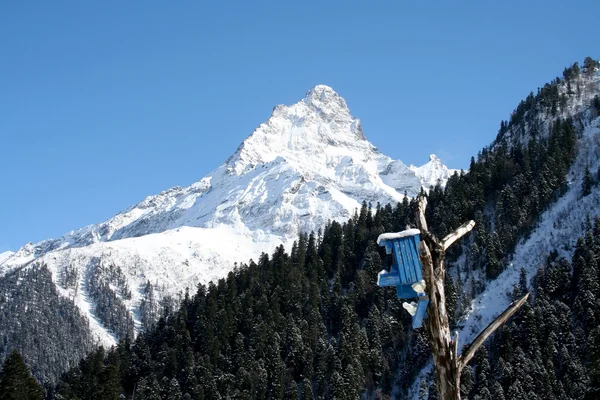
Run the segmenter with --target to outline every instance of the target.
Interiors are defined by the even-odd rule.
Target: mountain
[[[596,399],[600,388],[600,293],[598,260],[600,256],[600,156],[600,77],[587,67],[583,73],[550,83],[519,105],[508,121],[502,121],[496,140],[473,158],[468,173],[452,176],[444,189],[436,185],[428,191],[427,221],[430,230],[441,238],[469,219],[476,221],[475,229],[446,251],[446,307],[452,332],[458,331],[461,348],[514,299],[532,292],[522,309],[483,346],[461,375],[461,394],[463,399]],[[411,321],[394,289],[376,286],[378,271],[389,261],[376,241],[381,232],[396,232],[414,223],[415,199],[370,210],[362,208],[357,218],[328,224],[319,237],[302,235],[288,253],[282,247],[220,281],[217,286],[201,287],[131,346],[123,341],[116,351],[90,353],[85,364],[62,378],[56,390],[63,397],[82,397],[87,393],[107,393],[144,398],[172,397],[209,398],[419,398],[438,398],[426,367],[431,353],[426,330],[410,328]],[[121,379],[103,385],[98,378],[119,369]],[[99,387],[87,391],[85,382],[99,382]],[[104,357],[94,370],[86,366]]]
[[[502,186],[494,205],[488,204],[488,214],[493,208],[497,225],[501,213],[517,214],[517,220],[527,213],[530,193],[536,193],[551,181],[547,167],[539,173],[539,179],[518,181],[515,177],[523,173],[513,166],[526,155],[533,157],[534,142],[541,143],[544,152],[554,148],[555,155],[571,151],[556,141],[554,134],[561,124],[571,124],[576,132],[576,154],[567,167],[556,166],[563,183],[558,182],[547,206],[538,208],[539,215],[534,217],[530,228],[515,234],[510,247],[500,228],[494,232],[505,249],[500,273],[491,280],[486,279],[490,259],[479,269],[473,267],[477,260],[468,261],[464,258],[450,264],[454,277],[463,272],[463,279],[471,279],[472,287],[468,289],[465,280],[465,291],[471,292],[456,330],[460,338],[460,347],[470,342],[514,300],[514,292],[530,290],[536,298],[530,302],[539,308],[546,306],[553,297],[560,298],[552,311],[544,310],[544,317],[529,310],[519,311],[526,316],[507,330],[519,331],[529,329],[527,318],[535,318],[536,330],[527,334],[549,335],[542,323],[544,319],[568,318],[573,322],[562,333],[557,330],[552,335],[577,335],[581,347],[573,346],[569,352],[585,354],[588,350],[588,340],[580,336],[581,322],[575,321],[585,313],[569,307],[582,307],[580,287],[571,283],[577,279],[577,266],[582,237],[589,244],[593,220],[597,219],[593,229],[594,240],[600,240],[600,166],[600,64],[581,73],[574,73],[576,62],[573,67],[565,68],[564,79],[554,81],[528,96],[511,115],[511,120],[502,122],[498,135],[484,155],[479,155],[480,159],[486,159],[491,152],[498,151],[508,163],[495,165],[503,175],[512,177]],[[562,376],[565,382],[571,379],[586,381],[588,372],[582,367],[573,377],[562,369],[534,372],[541,375]],[[421,380],[426,380],[433,366],[429,363],[413,381],[408,398],[419,399]],[[533,359],[540,356],[535,347],[527,348],[522,344],[527,357]],[[600,294],[583,291],[588,297],[584,307],[594,303]],[[538,285],[556,285],[538,299]],[[497,208],[508,208],[508,197],[514,197],[511,201],[521,206],[502,211]],[[570,391],[565,388],[566,393],[576,393],[574,398],[584,398],[583,389]],[[514,196],[518,186],[524,187],[525,197]],[[536,391],[551,399],[551,392],[545,389]],[[592,391],[589,398],[596,398],[598,383]],[[488,242],[486,252],[495,245],[493,238]],[[502,344],[495,343],[491,348],[497,353]],[[592,284],[598,287],[598,275],[594,275]],[[499,360],[497,354],[491,354],[490,362]],[[547,161],[547,166],[557,161],[551,156]],[[589,190],[585,190],[586,179],[591,179]],[[600,248],[596,243],[594,250],[598,258]],[[589,309],[594,309],[598,319],[598,307],[594,305]],[[518,342],[509,346],[514,353]],[[595,269],[596,261],[586,260]],[[562,348],[561,360],[568,353]],[[499,341],[506,340],[506,335],[501,335]],[[525,171],[526,176],[531,177],[531,171]],[[527,343],[538,339],[527,338]],[[571,266],[567,260],[574,259]],[[594,313],[586,311],[591,318]],[[498,161],[490,160],[492,165]],[[578,358],[575,354],[567,356]]]
[[[0,264],[2,263],[14,254],[12,251],[5,251],[0,253]]]
[[[461,392],[464,399],[493,398],[528,398],[595,399],[600,389],[600,293],[598,261],[600,257],[600,217],[596,213],[600,204],[600,64],[588,58],[580,71],[576,63],[562,74],[566,78],[554,80],[521,102],[508,121],[502,121],[496,140],[472,159],[468,174],[453,175],[445,187],[429,188],[427,218],[430,231],[442,238],[466,220],[476,220],[475,229],[446,252],[446,303],[451,329],[460,332],[461,346],[472,338],[512,300],[532,291],[529,301],[478,353],[461,377]],[[101,348],[89,354],[88,359],[62,377],[55,393],[64,398],[93,398],[106,393],[144,398],[174,397],[207,398],[408,398],[428,398],[437,398],[428,380],[427,360],[431,358],[427,335],[424,329],[410,330],[410,316],[404,310],[393,288],[379,288],[376,284],[377,274],[385,262],[385,251],[374,243],[381,232],[396,232],[414,223],[415,199],[370,210],[363,206],[356,218],[327,224],[320,235],[301,235],[288,253],[282,246],[220,280],[217,285],[199,286],[195,295],[188,296],[131,345],[126,340],[107,354]]]
[[[431,154],[428,162],[420,167],[417,167],[411,164],[408,168],[413,171],[420,181],[422,186],[426,188],[430,188],[437,185],[438,183],[443,187],[447,181],[454,173],[458,173],[459,171],[454,169],[450,169],[442,163],[442,162],[435,154]]]
[[[360,121],[351,114],[344,99],[328,86],[318,85],[307,92],[302,100],[290,106],[277,105],[269,119],[248,136],[228,160],[207,176],[186,188],[175,187],[145,199],[106,221],[70,232],[59,238],[25,245],[0,263],[0,282],[13,271],[43,265],[50,273],[58,293],[71,300],[89,321],[89,328],[98,342],[107,346],[155,320],[161,299],[179,295],[186,287],[193,290],[198,283],[207,283],[226,276],[236,263],[247,262],[283,243],[289,248],[300,232],[318,231],[330,220],[345,221],[360,209],[362,201],[385,204],[400,202],[406,195],[414,197],[425,183],[438,182],[445,184],[450,172],[434,155],[426,166],[412,170],[400,161],[386,156],[365,139]]]

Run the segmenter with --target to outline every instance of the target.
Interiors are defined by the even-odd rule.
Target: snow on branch
[[[529,296],[529,292],[526,295],[517,301],[513,302],[507,309],[492,322],[479,334],[466,351],[466,352],[459,357],[458,361],[459,371],[472,359],[476,352],[489,336],[494,332],[519,310],[527,300]]]
[[[442,239],[442,243],[444,250],[448,249],[453,243],[472,230],[475,225],[475,221],[471,220],[470,221],[461,225],[455,232],[451,233]]]

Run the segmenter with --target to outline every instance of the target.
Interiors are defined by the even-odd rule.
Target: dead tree
[[[446,400],[460,400],[460,378],[462,370],[472,358],[478,349],[490,335],[510,318],[526,301],[529,294],[514,302],[479,334],[463,354],[459,354],[458,343],[458,331],[452,340],[449,325],[444,288],[445,274],[445,268],[444,264],[445,252],[451,245],[471,230],[475,224],[473,220],[462,225],[454,232],[440,240],[429,232],[425,216],[427,201],[425,197],[421,196],[418,201],[417,224],[423,238],[419,245],[420,258],[423,268],[423,278],[426,283],[426,292],[430,300],[426,327],[432,351],[435,370],[437,388],[440,398]]]

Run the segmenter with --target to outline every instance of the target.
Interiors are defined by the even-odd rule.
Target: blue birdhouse
[[[389,272],[384,270],[379,273],[378,278],[378,286],[383,287],[396,286],[397,298],[404,299],[418,298],[418,302],[404,303],[403,306],[412,316],[413,328],[421,327],[423,319],[425,315],[429,299],[424,292],[424,283],[422,279],[422,266],[420,260],[418,247],[420,240],[420,231],[417,229],[411,229],[396,233],[387,233],[380,235],[377,241],[378,245],[385,247],[386,253],[392,255],[392,264]]]
[[[397,286],[397,292],[398,298],[406,299],[417,297],[418,293],[413,290],[411,285],[422,280],[422,268],[420,260],[418,247],[420,240],[420,232],[417,228],[395,233],[387,233],[380,235],[377,241],[378,245],[385,247],[386,253],[392,255],[392,264],[389,272],[384,270],[379,273],[378,280],[378,285],[382,287],[393,286]]]

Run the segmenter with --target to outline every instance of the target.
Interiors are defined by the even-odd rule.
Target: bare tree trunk
[[[477,338],[469,348],[462,358],[458,353],[458,332],[453,341],[450,333],[449,322],[446,308],[444,284],[445,278],[445,269],[444,262],[446,249],[472,229],[475,224],[472,220],[466,223],[440,241],[429,232],[425,216],[425,211],[427,204],[426,198],[421,196],[417,213],[417,223],[424,239],[419,244],[421,262],[423,267],[423,277],[426,283],[426,289],[430,302],[428,307],[427,330],[432,352],[436,376],[436,385],[441,400],[460,400],[460,377],[463,367],[467,364],[484,341],[522,306],[529,294],[513,304],[486,328]]]

